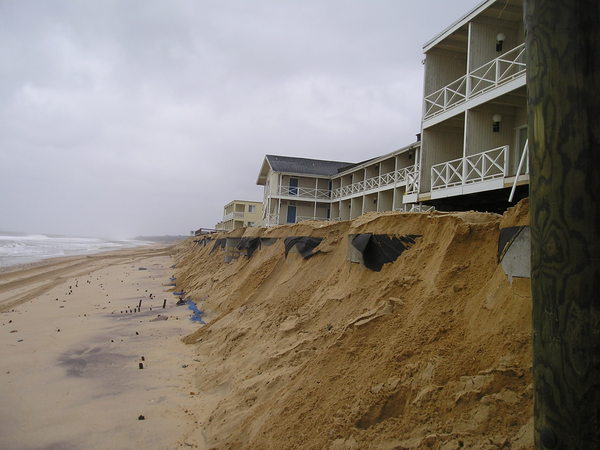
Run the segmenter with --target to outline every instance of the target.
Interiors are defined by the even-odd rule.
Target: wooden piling
[[[600,303],[598,299],[600,272],[600,210],[597,197],[600,190],[600,42],[600,3],[596,0],[569,2],[562,0],[525,0],[525,9],[530,165],[530,214],[531,238],[534,405],[534,438],[536,448],[577,449],[600,448]]]

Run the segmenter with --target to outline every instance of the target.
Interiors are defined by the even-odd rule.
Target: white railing
[[[271,226],[279,225],[279,215],[275,214],[270,214],[265,217],[264,221],[264,225],[268,227]],[[337,220],[335,219],[328,219],[323,217],[307,216],[296,216],[295,223],[311,220],[327,221],[332,220]]]
[[[280,224],[279,223],[279,215],[277,214],[266,214],[264,218],[264,225],[268,227],[268,226],[272,226]]]
[[[301,187],[281,185],[278,188],[277,193],[278,195],[296,197],[300,198],[321,199],[330,199],[331,195],[331,191],[328,189],[322,189]]]
[[[431,190],[441,189],[463,184],[463,170],[464,158],[461,158],[453,160],[439,164],[431,166]]]
[[[426,96],[424,118],[429,118],[446,111],[455,106],[462,103],[471,98],[481,94],[512,80],[525,73],[526,69],[525,54],[525,44],[523,43],[491,61],[477,68],[442,88]]]
[[[418,175],[415,179],[415,170],[414,167],[410,167],[401,169],[364,180],[334,189],[331,196],[332,199],[337,199],[363,193],[363,192],[395,184],[409,184],[409,181],[413,185],[417,179],[416,183],[418,184]]]
[[[297,216],[296,219],[296,223],[304,221],[312,220],[325,221],[329,221],[330,219],[322,217],[306,216]]]
[[[425,97],[425,117],[428,117],[444,111],[466,100],[467,96],[467,91],[466,86],[467,76],[465,75],[444,87]]]
[[[525,44],[521,44],[497,58],[470,72],[470,89],[469,96],[474,96],[485,92],[519,76],[526,72],[525,51]]]
[[[224,215],[223,220],[223,222],[234,219],[235,218],[243,218],[244,216],[244,212],[235,211]]]
[[[508,171],[508,154],[509,146],[503,146],[476,154],[435,165],[431,167],[431,191],[443,189],[465,184],[480,182],[501,177],[505,177]]]
[[[419,189],[420,177],[420,172],[419,167],[415,166],[414,167],[406,169],[406,194],[411,194],[418,193]]]
[[[401,212],[430,212],[435,210],[435,207],[433,206],[428,205],[424,205],[420,203],[415,203],[417,204],[404,204],[401,206],[394,208],[394,211]]]

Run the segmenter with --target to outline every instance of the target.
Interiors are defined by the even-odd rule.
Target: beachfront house
[[[379,211],[406,210],[406,206],[402,202],[403,196],[411,192],[417,192],[418,186],[417,180],[420,143],[416,142],[399,150],[359,163],[342,162],[273,155],[266,155],[259,173],[257,184],[264,186],[263,213],[263,225],[268,226],[289,223],[295,223],[305,220],[346,220],[355,218],[366,212]],[[416,205],[409,205],[414,210]]]
[[[223,213],[223,217],[222,221],[216,224],[215,229],[221,231],[231,231],[238,228],[253,226],[260,226],[262,223],[262,208],[263,206],[261,202],[241,200],[233,200],[224,206]]]
[[[290,223],[294,223],[304,220],[327,220],[331,218],[331,193],[332,187],[331,176],[337,173],[339,169],[351,165],[347,162],[330,161],[293,157],[274,155],[265,155],[256,184],[264,186],[263,209],[263,225],[268,226]]]
[[[423,202],[444,210],[476,209],[501,210],[508,206],[509,191],[516,185],[515,201],[528,195],[529,172],[527,157],[523,157],[527,136],[526,70],[522,0],[486,0],[424,45],[425,61],[421,154],[418,192],[409,193],[403,198],[404,203]]]

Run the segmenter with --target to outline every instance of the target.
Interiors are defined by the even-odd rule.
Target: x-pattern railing
[[[278,195],[292,196],[301,198],[322,199],[330,199],[331,195],[331,191],[327,189],[310,188],[302,187],[291,186],[281,185],[278,190]]]
[[[473,97],[505,83],[521,75],[526,72],[525,51],[525,44],[523,43],[491,61],[477,68],[442,88],[426,96],[424,118],[427,119],[445,111]]]
[[[335,199],[350,196],[354,194],[359,194],[369,190],[375,189],[393,184],[401,184],[406,183],[413,168],[405,168],[384,174],[334,189],[332,192],[332,198]]]
[[[467,157],[465,160],[466,166],[465,183],[472,183],[505,176],[506,170],[508,146],[503,146],[491,150]]]
[[[463,178],[462,174],[463,168],[464,158],[460,158],[432,166],[431,171],[431,189],[434,190],[455,186],[463,183]]]
[[[526,68],[525,57],[525,45],[521,44],[508,52],[474,70],[469,74],[471,81],[471,86],[469,96],[480,94],[505,82],[509,81],[525,72]]]
[[[453,106],[460,103],[465,100],[467,95],[466,88],[466,83],[467,77],[465,75],[444,87],[425,97],[425,117],[444,111]]]
[[[431,171],[431,191],[448,188],[460,185],[484,181],[506,176],[507,171],[508,153],[509,146],[503,146],[476,154],[432,166]]]
[[[270,226],[277,225],[279,222],[279,215],[277,214],[267,214],[265,217],[265,226]]]
[[[419,187],[420,171],[418,167],[406,168],[406,193],[411,194],[418,193]]]

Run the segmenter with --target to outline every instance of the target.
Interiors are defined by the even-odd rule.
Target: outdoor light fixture
[[[496,50],[497,52],[501,52],[502,50],[504,40],[505,42],[506,36],[502,33],[501,32],[497,34],[496,39],[497,40],[496,45]]]
[[[500,132],[500,123],[502,119],[502,117],[501,115],[496,113],[492,116],[492,120],[493,124],[492,129],[493,132]]]

